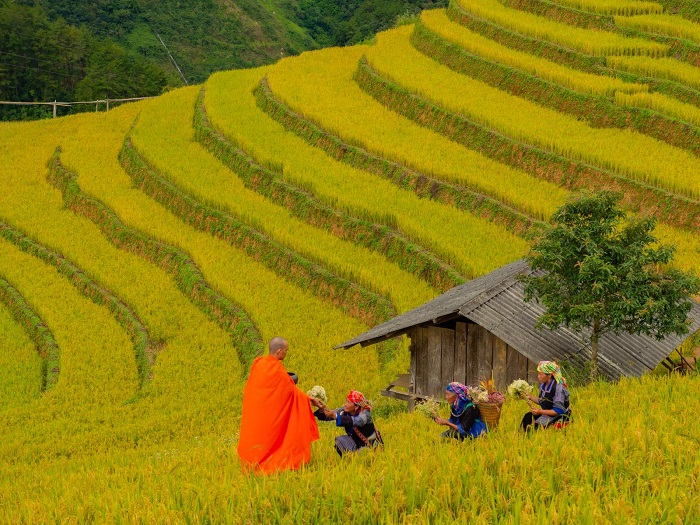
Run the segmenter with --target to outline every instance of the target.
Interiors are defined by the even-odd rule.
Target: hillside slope
[[[195,2],[132,0],[69,1],[61,0],[0,0],[0,99],[12,101],[91,100],[108,98],[143,97],[161,94],[164,89],[203,82],[214,71],[260,66],[303,51],[331,45],[345,45],[362,41],[378,31],[392,26],[400,15],[417,14],[421,9],[447,5],[445,0],[357,0],[350,2],[335,0],[264,1],[254,0],[199,0]],[[0,106],[0,120],[15,120],[50,116],[51,108]],[[91,110],[83,105],[59,109],[59,114]]]
[[[676,247],[676,266],[700,272],[700,153],[697,147],[700,76],[697,72],[700,24],[661,13],[658,5],[628,0],[546,0],[552,11],[534,13],[545,0],[454,0],[447,9],[424,12],[418,22],[380,33],[371,44],[311,51],[262,67],[215,73],[203,83],[111,110],[37,122],[0,123],[0,390],[7,400],[0,408],[0,520],[8,522],[217,523],[698,523],[698,375],[672,376],[652,371],[642,378],[572,387],[573,424],[565,431],[522,436],[516,428],[527,406],[515,399],[505,402],[499,427],[481,441],[449,444],[439,439],[440,427],[379,394],[390,379],[410,368],[407,339],[338,352],[332,347],[459,284],[522,257],[551,213],[581,188],[622,190],[628,213],[656,216],[660,238]],[[321,384],[337,406],[351,388],[361,390],[375,401],[374,413],[387,444],[385,449],[341,460],[333,452],[334,425],[323,426],[310,465],[299,471],[264,478],[242,474],[236,452],[243,385],[251,359],[277,334],[290,340],[286,367],[299,375],[302,391]],[[593,26],[604,8],[632,13],[606,19],[607,31]],[[670,33],[684,31],[683,54]],[[642,15],[646,30],[629,28]]]

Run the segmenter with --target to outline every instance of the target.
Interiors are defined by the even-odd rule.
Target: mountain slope
[[[524,435],[517,427],[528,406],[516,399],[505,401],[499,426],[478,442],[445,442],[441,426],[379,393],[391,379],[412,369],[407,338],[340,352],[332,348],[396,312],[404,313],[468,278],[481,275],[527,254],[535,234],[559,206],[581,189],[611,188],[624,192],[623,205],[631,215],[653,215],[660,239],[676,247],[675,266],[700,272],[700,154],[693,138],[698,72],[649,35],[576,28],[498,0],[460,0],[360,45],[312,51],[257,68],[217,72],[200,85],[173,89],[158,97],[100,112],[34,122],[0,122],[0,390],[9,398],[0,407],[0,521],[11,523],[83,522],[130,523],[697,523],[700,376],[651,371],[642,378],[584,386],[564,362],[575,420],[566,430]],[[265,478],[242,473],[236,452],[244,381],[251,355],[278,334],[291,342],[285,366],[298,375],[301,390],[323,385],[333,406],[340,406],[351,388],[374,400],[373,414],[387,444],[384,449],[339,459],[332,446],[341,429],[324,424],[306,468]],[[629,5],[631,0],[559,0],[584,6]],[[52,354],[34,336],[37,326],[51,337]],[[697,333],[680,351],[697,346]],[[650,122],[670,131],[660,136]],[[145,353],[150,367],[139,366]]]

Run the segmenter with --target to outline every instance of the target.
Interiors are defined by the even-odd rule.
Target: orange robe
[[[309,397],[298,389],[279,360],[269,355],[254,360],[244,391],[242,415],[238,453],[243,465],[267,473],[288,469],[296,469],[310,460],[310,444],[319,437],[318,427],[309,402]]]

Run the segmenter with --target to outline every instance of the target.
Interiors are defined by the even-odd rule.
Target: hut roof
[[[583,363],[590,361],[590,348],[586,342],[588,333],[578,334],[566,328],[552,330],[535,328],[536,322],[545,310],[541,303],[524,301],[524,285],[518,276],[531,274],[531,270],[525,260],[519,260],[478,278],[457,286],[429,302],[392,319],[336,347],[345,348],[358,344],[365,346],[404,334],[416,326],[437,325],[454,318],[463,317],[485,328],[512,347],[533,361],[552,359],[560,361],[568,360]],[[623,376],[638,376],[654,368],[688,337],[672,335],[660,341],[650,336],[641,335],[605,333],[599,341],[599,369],[604,375],[614,379]],[[689,316],[692,323],[690,334],[700,329],[700,303],[694,300]]]

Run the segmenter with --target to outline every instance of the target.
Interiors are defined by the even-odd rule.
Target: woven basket
[[[500,418],[501,412],[501,408],[503,403],[493,403],[485,402],[483,403],[479,403],[478,406],[483,420],[487,425],[489,430],[494,430],[498,426]]]

